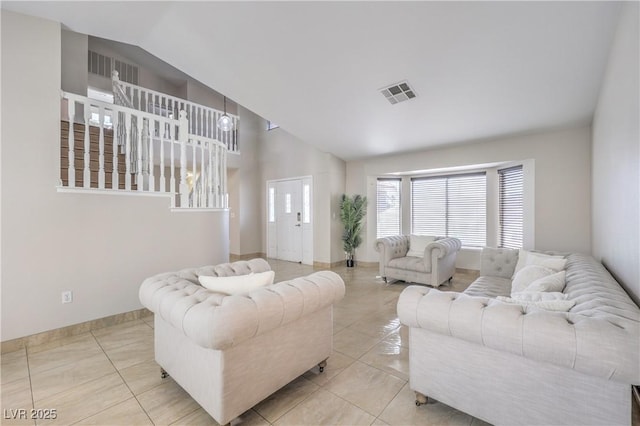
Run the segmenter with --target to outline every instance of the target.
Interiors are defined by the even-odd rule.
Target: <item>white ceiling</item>
[[[620,8],[616,2],[97,2],[2,2],[3,8],[58,21],[74,31],[136,45],[171,64],[320,149],[347,160],[539,130],[591,123]],[[383,86],[407,79],[419,97],[393,106],[377,91]]]

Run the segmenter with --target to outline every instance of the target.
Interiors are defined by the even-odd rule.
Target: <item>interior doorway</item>
[[[312,177],[307,177],[271,181],[267,181],[267,257],[288,261],[297,262],[309,265],[313,265],[313,204]]]

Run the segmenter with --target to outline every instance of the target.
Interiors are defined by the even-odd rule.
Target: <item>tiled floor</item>
[[[311,425],[328,424],[367,425],[479,425],[483,422],[437,402],[415,407],[413,394],[408,385],[408,345],[406,328],[399,323],[396,312],[396,302],[401,291],[407,286],[403,283],[386,284],[376,277],[377,268],[359,266],[355,268],[340,267],[333,270],[343,276],[347,289],[345,298],[334,307],[334,351],[322,375],[314,368],[232,422],[247,425]],[[56,410],[57,418],[53,420],[38,420],[36,424],[131,425],[213,425],[217,424],[172,378],[160,379],[160,367],[154,362],[153,343],[153,316],[2,355],[1,387],[2,391],[2,424],[34,424],[33,420],[11,419],[18,409]],[[269,260],[278,281],[312,273],[312,267],[292,263]],[[448,288],[458,291],[463,290],[475,277],[458,273]]]

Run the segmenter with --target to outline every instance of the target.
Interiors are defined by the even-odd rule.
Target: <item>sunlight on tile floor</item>
[[[347,289],[345,298],[334,307],[334,351],[322,375],[315,367],[233,421],[232,425],[318,425],[323,424],[368,425],[482,425],[481,421],[438,402],[416,407],[413,392],[409,389],[408,330],[397,320],[396,305],[399,294],[408,284],[402,283],[386,284],[377,277],[378,268],[359,266],[355,268],[338,267],[333,270],[343,277]],[[153,315],[141,319],[2,355],[1,386],[2,425],[37,424],[33,420],[6,418],[19,409],[56,409],[57,419],[37,420],[38,424],[125,425],[214,425],[218,424],[171,378],[161,379],[159,366],[154,362],[153,343]],[[312,267],[269,259],[278,282],[314,272]],[[440,289],[463,291],[476,276],[457,273],[451,284]]]

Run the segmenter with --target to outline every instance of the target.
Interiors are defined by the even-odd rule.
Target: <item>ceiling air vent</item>
[[[410,87],[407,81],[403,81],[380,89],[380,91],[391,104],[394,104],[408,100],[416,97],[415,91]]]

